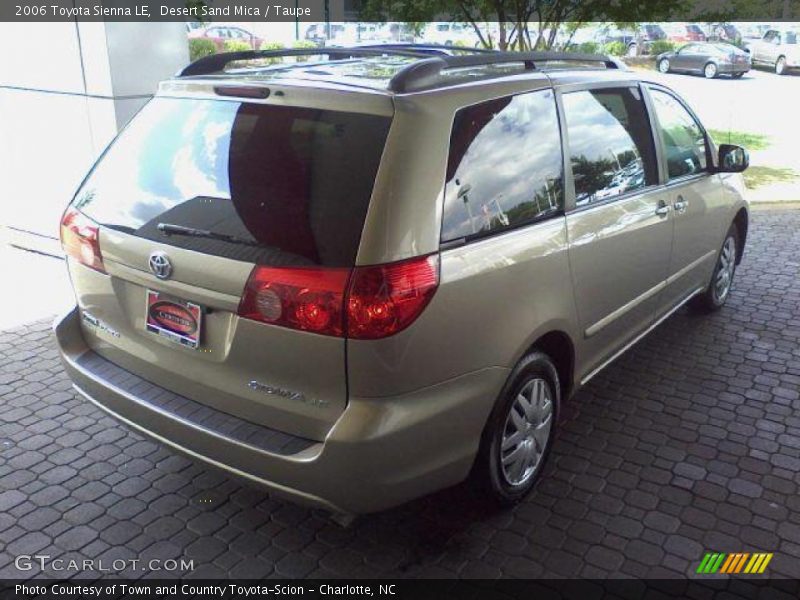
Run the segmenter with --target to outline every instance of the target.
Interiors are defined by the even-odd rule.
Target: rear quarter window
[[[456,114],[451,136],[446,179],[442,242],[480,237],[523,225],[563,211],[562,159],[561,140],[553,90],[543,90],[489,101],[459,110]]]

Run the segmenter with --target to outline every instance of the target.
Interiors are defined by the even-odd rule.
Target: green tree
[[[638,0],[619,0],[612,3],[604,0],[363,0],[360,17],[365,20],[395,20],[419,22],[449,20],[471,24],[483,47],[510,50],[552,49],[555,45],[560,27],[567,23],[580,25],[591,21],[632,22],[667,20],[672,13],[683,11],[692,0],[651,0],[644,2]],[[493,35],[492,30],[486,23],[497,23],[497,31]]]

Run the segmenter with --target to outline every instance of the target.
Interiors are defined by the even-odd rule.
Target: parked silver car
[[[747,42],[747,50],[751,55],[753,64],[773,68],[776,74],[783,75],[791,70],[800,68],[800,43],[798,43],[798,31],[791,29],[768,29],[761,39]]]
[[[701,310],[717,310],[727,301],[747,237],[748,210],[739,173],[749,164],[744,148],[715,145],[686,103],[669,88],[642,80],[603,55],[484,53],[433,56],[406,48],[292,50],[208,56],[168,81],[97,162],[62,218],[62,236],[77,305],[54,324],[58,345],[76,390],[112,416],[167,446],[296,500],[351,514],[380,510],[471,478],[499,502],[516,502],[531,489],[545,462],[563,405],[572,393],[687,301]],[[305,63],[296,56],[322,55]]]

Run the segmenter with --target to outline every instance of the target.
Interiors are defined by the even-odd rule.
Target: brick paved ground
[[[607,576],[681,576],[691,573],[705,550],[776,552],[769,569],[773,575],[800,577],[800,279],[800,212],[756,213],[749,246],[727,308],[708,318],[679,312],[597,378],[571,404],[544,478],[525,503],[510,511],[492,512],[472,498],[462,486],[365,519],[345,530],[329,522],[322,513],[301,508],[240,485],[172,453],[124,428],[73,394],[59,364],[46,322],[0,334],[0,577],[18,576],[12,556],[37,553],[76,558],[192,558],[195,562],[194,576],[457,576],[470,577]]]

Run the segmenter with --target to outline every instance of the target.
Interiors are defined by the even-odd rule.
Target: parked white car
[[[789,29],[769,29],[760,40],[754,41],[746,44],[746,49],[750,52],[752,65],[771,66],[778,75],[783,75],[791,69],[800,68],[800,45],[798,41],[798,31]]]

